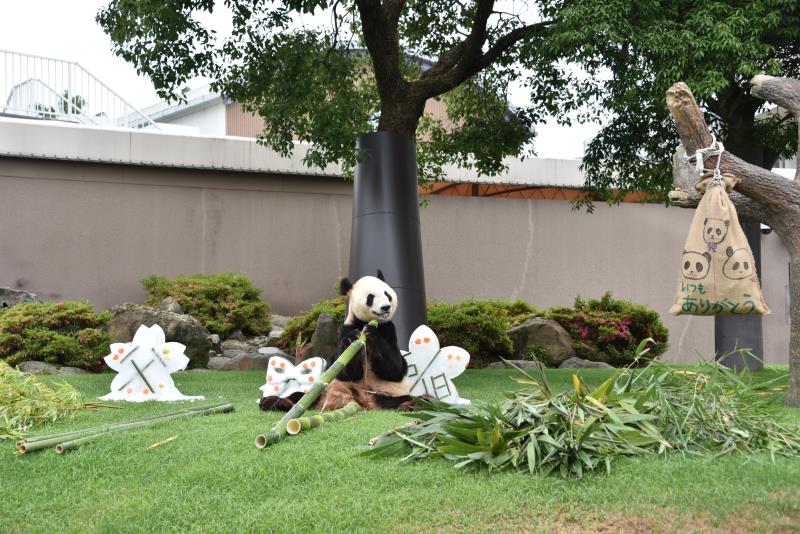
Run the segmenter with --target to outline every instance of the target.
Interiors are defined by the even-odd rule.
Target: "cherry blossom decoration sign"
[[[469,362],[470,356],[468,352],[462,348],[454,346],[449,346],[442,348],[436,335],[427,325],[420,325],[411,335],[409,342],[409,351],[403,353],[408,365],[408,376],[412,383],[410,395],[433,397],[440,401],[453,405],[460,404],[464,405],[471,404],[469,400],[460,398],[452,380],[464,372]]]
[[[110,345],[111,353],[103,359],[108,366],[118,373],[111,383],[111,393],[99,398],[103,400],[141,402],[154,400],[161,401],[202,400],[204,396],[185,396],[177,389],[170,374],[185,369],[190,360],[184,353],[186,346],[176,342],[166,342],[164,333],[161,327],[157,325],[149,327],[142,325],[137,330],[132,341],[128,343],[114,343]]]
[[[273,356],[270,360],[266,376],[266,384],[260,387],[264,397],[274,396],[281,398],[286,398],[297,392],[306,393],[319,379],[325,369],[326,363],[324,359],[320,357],[309,358],[296,366],[283,357]]]

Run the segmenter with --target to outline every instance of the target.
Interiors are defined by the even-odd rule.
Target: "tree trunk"
[[[413,330],[427,321],[418,196],[415,142],[404,135],[385,130],[360,136],[357,145],[364,159],[356,166],[354,190],[349,276],[354,280],[366,275],[375,276],[379,268],[384,274],[387,282],[398,294],[397,312],[394,318],[400,347],[404,349]]]
[[[731,172],[740,179],[735,190],[755,202],[748,207],[753,215],[763,215],[761,222],[770,225],[781,239],[790,255],[790,296],[791,300],[790,375],[789,389],[786,399],[787,404],[800,405],[800,167],[793,181],[746,162],[726,151],[721,157],[720,168],[723,172]],[[687,154],[694,154],[696,150],[709,146],[712,138],[701,112],[688,86],[679,81],[667,91],[667,103]],[[800,80],[759,75],[753,78],[751,93],[786,108],[796,117],[800,117]],[[716,155],[706,159],[706,168],[716,165]],[[683,184],[685,196],[691,199],[695,193]]]

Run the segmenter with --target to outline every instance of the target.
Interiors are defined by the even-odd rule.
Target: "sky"
[[[4,50],[44,56],[77,62],[134,106],[141,109],[158,102],[158,98],[152,85],[147,78],[138,75],[130,64],[112,54],[110,40],[94,20],[96,13],[108,1],[98,0],[0,0],[0,50]],[[560,158],[576,158],[582,155],[584,142],[589,140],[599,128],[595,125],[580,125],[567,128],[557,125],[553,119],[536,127],[538,135],[534,145],[537,157]],[[207,23],[222,36],[228,34],[230,25],[226,11],[221,10],[206,19]],[[523,88],[515,88],[511,94],[511,102],[517,106],[527,105],[530,101]],[[195,87],[204,85],[204,80],[196,80],[189,85]],[[0,87],[4,75],[0,70]]]

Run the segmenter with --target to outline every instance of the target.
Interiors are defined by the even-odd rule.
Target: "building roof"
[[[291,157],[285,158],[251,138],[190,135],[141,129],[106,128],[53,121],[17,119],[0,117],[0,156],[22,157],[59,160],[234,171],[340,177],[342,173],[339,165],[330,165],[324,169],[310,168],[301,162],[309,146],[298,143]],[[579,160],[539,158],[507,158],[508,172],[496,177],[479,177],[476,172],[451,166],[444,168],[449,181],[470,183],[568,187],[581,187],[584,179]]]

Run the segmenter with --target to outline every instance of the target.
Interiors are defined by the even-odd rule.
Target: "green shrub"
[[[545,312],[545,317],[557,321],[574,339],[573,347],[579,357],[594,361],[603,361],[617,366],[631,363],[635,357],[635,349],[641,340],[652,337],[655,341],[646,357],[650,360],[667,351],[668,331],[661,321],[659,314],[643,305],[636,304],[623,300],[615,300],[609,291],[599,300],[584,300],[577,296],[573,308],[563,307],[553,307]]]
[[[471,366],[482,366],[496,360],[498,355],[507,356],[511,349],[511,343],[506,333],[509,327],[535,315],[535,310],[523,301],[466,301],[458,304],[440,303],[427,304],[428,324],[438,336],[442,346],[455,345],[462,347],[471,354]],[[298,336],[306,343],[310,340],[316,327],[316,320],[322,312],[333,316],[338,324],[343,324],[345,317],[345,297],[339,297],[315,303],[310,310],[302,312],[288,322],[279,342],[280,348],[293,353]],[[408,340],[397,341],[401,349],[406,350]]]
[[[180,304],[184,312],[197,318],[211,332],[225,338],[235,330],[251,335],[264,335],[270,332],[269,305],[260,298],[261,291],[244,275],[233,273],[216,273],[210,274],[198,273],[190,275],[180,275],[171,280],[165,277],[153,275],[141,281],[142,285],[149,294],[145,302],[147,305],[156,306],[166,297],[171,296]]]
[[[299,336],[300,341],[304,344],[309,342],[316,328],[317,320],[320,314],[324,313],[333,316],[336,321],[337,325],[343,324],[345,318],[346,300],[344,296],[340,296],[335,298],[321,301],[313,304],[310,310],[304,311],[293,317],[287,322],[278,344],[279,348],[289,353],[294,353],[296,349],[296,344]]]
[[[455,345],[463,348],[470,353],[470,367],[483,367],[501,357],[506,358],[510,357],[512,352],[512,344],[507,332],[510,327],[536,314],[535,310],[528,304],[522,301],[509,302],[505,301],[471,300],[455,304],[445,303],[433,303],[428,305],[428,323],[439,339],[441,346]],[[401,341],[401,349],[405,345]]]
[[[58,303],[26,303],[17,305],[0,312],[0,358],[13,366],[25,361],[34,360],[55,364],[72,366],[94,371],[104,368],[102,357],[108,354],[111,337],[101,331],[101,327],[110,320],[109,312],[94,313],[91,303],[68,301]]]

